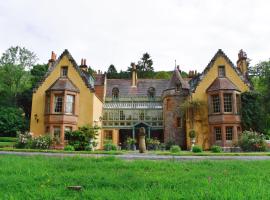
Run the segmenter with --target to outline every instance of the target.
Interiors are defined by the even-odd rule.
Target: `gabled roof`
[[[79,89],[73,84],[71,80],[70,80],[66,77],[61,77],[59,78],[55,81],[47,91],[50,91],[55,90],[53,91],[66,90],[75,92],[79,92]]]
[[[237,86],[232,83],[228,78],[224,77],[218,77],[218,79],[217,77],[209,87],[207,90],[207,92],[222,90],[235,90],[240,91]]]
[[[172,89],[176,88],[176,85],[180,85],[181,87],[181,88],[185,89],[189,89],[190,88],[188,82],[183,79],[181,75],[179,70],[176,67],[171,78],[167,87],[167,89]]]
[[[147,96],[148,92],[148,89],[151,87],[155,88],[155,95],[157,96],[161,96],[163,91],[166,89],[169,82],[169,80],[159,79],[138,79],[137,83],[137,87],[132,87],[131,80],[129,79],[108,79],[107,82],[106,92],[106,96],[111,97],[112,95],[112,89],[116,86],[119,90],[119,96]]]
[[[89,77],[90,79],[90,75],[87,75],[89,74],[83,72],[77,64],[73,57],[72,56],[66,48],[64,51],[53,64],[48,70],[46,74],[45,75],[36,86],[34,89],[34,92],[41,86],[46,79],[52,72],[56,67],[64,56],[67,56],[69,60],[72,64],[75,69],[79,74],[83,80],[85,84],[89,89],[89,90],[93,92],[94,90],[94,86],[90,84]]]
[[[245,80],[245,79],[239,70],[228,57],[220,48],[210,61],[202,73],[197,75],[197,76],[190,80],[189,82],[191,89],[192,92],[196,92],[195,91],[201,80],[203,80],[203,79],[207,73],[213,66],[215,62],[218,57],[223,57],[229,64],[232,68],[238,75],[241,79],[242,81],[248,85],[247,80]]]

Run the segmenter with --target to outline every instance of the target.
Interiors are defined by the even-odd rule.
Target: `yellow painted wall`
[[[94,121],[97,121],[97,124],[100,128],[102,125],[102,124],[100,120],[102,116],[102,112],[103,104],[99,98],[95,95],[93,95],[93,112],[92,114],[93,118],[93,122],[95,125]],[[97,140],[98,144],[97,149],[101,149],[102,147],[102,139],[101,128],[98,132]]]
[[[79,95],[78,126],[87,125],[85,124],[93,125],[94,119],[103,111],[99,111],[101,103],[85,84],[80,75],[72,65],[67,56],[64,56],[60,61],[55,68],[42,84],[33,95],[32,102],[32,108],[30,130],[35,136],[39,135],[44,134],[45,130],[44,122],[45,100],[45,92],[60,76],[61,66],[68,66],[68,76],[71,81],[78,87],[80,91]],[[35,114],[39,120],[38,123],[35,119]],[[94,106],[95,103],[95,113],[93,108]]]
[[[199,113],[195,118],[194,128],[197,134],[197,137],[196,144],[203,146],[204,149],[208,149],[210,144],[209,143],[209,137],[210,133],[208,125],[208,98],[206,92],[207,89],[218,76],[218,66],[223,65],[225,66],[225,70],[226,76],[229,79],[238,87],[241,92],[248,91],[249,87],[245,84],[234,70],[226,60],[221,56],[217,58],[212,67],[207,73],[203,79],[196,88],[195,93],[192,94],[191,99],[193,100],[197,100],[203,102],[205,106],[201,108],[200,112]],[[192,129],[190,119],[187,119],[186,128],[187,126],[187,135],[191,129]],[[187,137],[187,142],[189,148],[190,146],[190,139],[191,138]]]

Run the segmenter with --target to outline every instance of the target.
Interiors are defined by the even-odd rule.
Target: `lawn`
[[[120,160],[110,157],[96,159],[92,158],[70,157],[38,157],[0,156],[0,199],[94,199],[185,199],[269,199],[270,193],[269,187],[270,161],[199,161],[195,162],[187,161],[183,162],[169,161],[128,161]],[[82,191],[71,191],[65,188],[71,185],[79,185],[83,186]]]
[[[12,147],[15,143],[17,139],[16,137],[0,137],[0,148],[7,147]]]

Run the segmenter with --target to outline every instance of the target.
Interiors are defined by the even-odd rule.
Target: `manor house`
[[[240,115],[241,101],[241,93],[250,90],[250,84],[247,77],[248,59],[245,52],[241,50],[238,55],[238,60],[235,66],[222,50],[218,50],[201,74],[190,70],[188,78],[182,78],[180,69],[176,67],[169,80],[159,79],[140,79],[137,75],[136,65],[132,65],[131,79],[108,79],[106,75],[99,72],[92,76],[87,72],[88,66],[83,58],[79,66],[70,53],[66,49],[58,58],[52,53],[47,73],[36,87],[33,93],[31,123],[30,131],[35,135],[41,135],[47,133],[59,137],[63,147],[65,143],[65,131],[74,130],[83,125],[96,125],[102,127],[99,131],[97,140],[99,149],[103,148],[104,140],[111,139],[116,145],[123,146],[128,137],[138,138],[138,131],[140,127],[144,127],[148,138],[156,138],[165,143],[172,142],[179,145],[183,149],[190,149],[189,131],[196,130],[196,143],[205,149],[209,149],[214,144],[229,148],[237,140],[241,130],[241,119]]]

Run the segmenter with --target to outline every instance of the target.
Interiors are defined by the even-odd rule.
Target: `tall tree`
[[[0,59],[0,65],[19,65],[23,67],[25,69],[30,69],[36,62],[38,60],[36,54],[33,52],[32,52],[24,47],[15,46],[17,47],[15,47],[11,46],[10,48],[5,51],[2,55]]]
[[[119,76],[118,75],[120,74],[118,74],[116,69],[114,65],[112,64],[111,64],[108,69],[107,72],[107,77],[110,78],[118,78]]]

